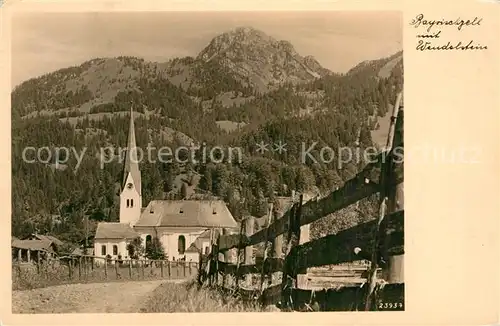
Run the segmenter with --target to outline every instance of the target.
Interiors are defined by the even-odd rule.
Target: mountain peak
[[[262,31],[261,31],[249,26],[240,26],[226,33],[228,34],[239,35],[239,36],[248,37],[252,37],[264,39],[269,39],[270,37]]]
[[[229,54],[240,55],[244,52],[250,52],[252,47],[254,49],[267,47],[278,42],[276,40],[263,32],[252,27],[242,26],[223,33],[213,38],[206,48],[202,50],[198,57],[204,61],[208,61],[219,55],[229,52]]]
[[[212,39],[208,45],[198,54],[198,59],[205,62],[215,61],[229,69],[253,86],[262,91],[266,90],[271,86],[289,82],[294,83],[308,81],[330,72],[324,68],[315,60],[311,60],[312,57],[303,57],[299,55],[292,44],[286,40],[278,40],[255,28],[246,26],[241,26],[221,34]]]

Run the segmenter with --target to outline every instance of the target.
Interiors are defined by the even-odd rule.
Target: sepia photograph
[[[404,252],[404,118],[403,14],[395,11],[263,12],[16,12],[11,17],[11,188],[12,314],[250,312],[405,311]]]

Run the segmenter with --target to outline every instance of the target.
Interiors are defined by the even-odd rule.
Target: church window
[[[130,205],[130,201],[131,200],[127,199],[127,209]]]
[[[104,256],[106,255],[106,247],[107,246],[103,245],[101,247],[101,255]]]
[[[130,202],[130,204],[131,202],[130,207],[133,207],[134,206],[133,199],[131,199]]]
[[[113,255],[118,255],[118,246],[117,245],[113,245]]]
[[[178,253],[181,255],[183,255],[185,251],[185,245],[186,247],[185,238],[182,234],[178,239]]]
[[[149,247],[150,248],[152,240],[152,239],[151,235],[147,235],[146,238],[146,251]]]

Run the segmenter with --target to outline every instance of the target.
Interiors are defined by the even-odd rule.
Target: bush
[[[158,237],[153,237],[150,244],[147,247],[145,251],[145,256],[150,259],[153,260],[164,260],[165,258],[165,253],[162,245]]]

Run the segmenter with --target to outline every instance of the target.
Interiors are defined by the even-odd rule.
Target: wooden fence
[[[282,310],[317,311],[362,310],[404,310],[404,286],[403,273],[404,243],[404,211],[402,207],[403,165],[401,158],[403,145],[403,110],[399,93],[392,114],[387,145],[374,162],[369,164],[353,178],[346,182],[343,187],[322,198],[303,203],[302,195],[282,217],[273,221],[270,208],[267,227],[257,232],[253,233],[254,221],[251,217],[243,221],[240,234],[228,234],[227,230],[218,230],[212,241],[212,252],[206,261],[200,259],[199,283],[215,287],[219,290],[238,295],[244,299],[259,300],[264,305],[278,305]],[[376,193],[379,198],[379,214],[371,221],[313,241],[309,240],[309,228],[312,223]],[[308,268],[350,262],[364,259],[371,261],[365,274],[366,282],[361,285],[345,284],[341,287],[318,290],[308,288]],[[253,253],[253,246],[264,243],[264,254],[261,262],[256,262]]]
[[[195,277],[198,273],[198,262],[155,260],[146,260],[142,259],[134,260],[121,260],[109,258],[86,255],[68,255],[49,261],[39,261],[33,264],[31,263],[13,262],[13,284],[16,289],[22,289],[78,282],[94,282],[118,280],[182,279]]]

